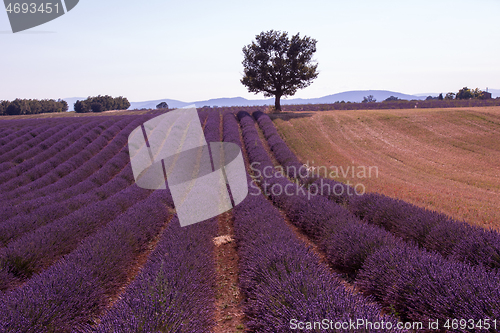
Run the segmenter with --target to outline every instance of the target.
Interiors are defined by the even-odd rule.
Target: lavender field
[[[249,194],[243,202],[224,215],[181,228],[169,190],[145,190],[134,183],[127,142],[129,134],[137,127],[159,114],[124,112],[114,115],[0,120],[0,332],[342,332],[500,332],[500,234],[458,221],[445,215],[375,193],[357,195],[344,184],[295,172],[303,165],[284,142],[268,115],[253,109],[235,107],[198,110],[207,142],[232,142],[243,150],[248,176]],[[235,270],[224,271],[218,258],[228,244],[221,245],[213,240],[226,235],[235,248]],[[320,186],[343,190],[339,194],[317,194],[311,190]],[[236,276],[237,286],[219,285],[223,274]]]

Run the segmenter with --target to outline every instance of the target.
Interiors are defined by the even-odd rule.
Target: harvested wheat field
[[[500,107],[479,107],[475,108],[330,111],[316,112],[289,112],[273,116],[274,123],[289,146],[297,155],[301,161],[312,166],[322,166],[327,168],[318,169],[322,177],[327,169],[329,176],[354,185],[363,184],[368,192],[377,192],[447,214],[470,223],[500,229],[500,127]],[[377,167],[371,169],[371,177],[368,173],[368,167]]]

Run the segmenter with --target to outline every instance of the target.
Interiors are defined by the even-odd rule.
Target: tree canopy
[[[290,38],[287,32],[283,32],[271,30],[266,32],[262,32],[256,36],[255,41],[243,48],[244,59],[242,63],[244,67],[244,76],[240,81],[251,92],[258,93],[262,92],[267,97],[275,96],[275,107],[276,111],[281,111],[280,101],[281,97],[291,96],[295,94],[298,89],[302,89],[310,85],[314,79],[318,76],[317,68],[318,64],[313,62],[312,57],[316,50],[316,40],[306,36],[301,38],[298,33]]]
[[[108,95],[103,96],[99,95],[95,97],[89,97],[85,100],[82,101],[78,100],[75,102],[74,107],[75,112],[79,113],[94,112],[101,112],[111,110],[125,110],[129,108],[130,104],[127,98],[122,97],[122,96],[114,98]]]
[[[62,112],[66,112],[68,109],[68,105],[66,101],[59,99],[57,101],[53,99],[45,99],[41,100],[33,99],[19,99],[19,98],[12,101],[0,101],[0,115],[25,115],[45,113]]]

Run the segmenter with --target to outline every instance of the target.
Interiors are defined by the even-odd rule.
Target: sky
[[[500,89],[500,44],[498,39],[500,0],[453,1],[437,0],[366,0],[338,1],[331,0],[287,1],[260,0],[250,1],[177,1],[151,0],[145,1],[81,0],[74,9],[57,19],[24,32],[12,33],[6,11],[0,9],[0,100],[20,98],[64,98],[102,95],[123,96],[132,101],[174,99],[186,102],[216,98],[241,96],[250,99],[262,99],[264,94],[249,93],[240,82],[243,71],[243,47],[252,42],[258,33],[274,29],[317,39],[317,51],[314,58],[318,63],[319,76],[310,86],[295,93],[295,98],[313,98],[350,90],[388,90],[410,94],[425,93],[456,92],[463,87]]]

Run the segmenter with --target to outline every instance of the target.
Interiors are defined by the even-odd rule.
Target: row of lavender
[[[395,235],[409,241],[415,242],[420,246],[430,251],[436,251],[446,257],[475,265],[480,265],[495,269],[500,268],[500,234],[493,230],[488,230],[462,222],[454,220],[445,215],[376,193],[371,193],[363,195],[347,195],[355,193],[354,189],[348,189],[347,185],[328,179],[308,179],[302,183],[314,183],[318,189],[327,188],[318,192],[339,203],[345,204],[351,212],[364,221],[384,228]],[[294,171],[301,167],[300,163],[281,138],[270,118],[261,112],[256,112],[252,115],[256,118],[277,160],[283,165],[285,170]],[[289,172],[288,176],[295,178],[300,178],[299,171],[297,176]]]
[[[21,154],[17,156],[15,155],[27,150],[33,150],[37,145],[38,137],[43,137],[47,134],[40,135],[36,135],[36,133],[25,133],[25,131],[32,128],[28,126],[24,126],[21,130],[15,131],[9,135],[3,137],[4,145],[0,145],[0,157],[2,161],[0,164],[0,170],[2,174],[0,179],[2,183],[6,180],[11,179],[2,173],[16,166],[22,162],[20,161],[9,161],[9,157],[15,156],[17,157],[23,158],[24,156]],[[52,126],[55,127],[63,127],[63,131],[67,128],[76,130],[80,126],[84,124],[81,122],[75,123],[62,123]],[[50,133],[52,127],[48,126],[46,133]],[[18,139],[24,139],[23,142],[19,142]],[[46,149],[43,145],[39,148]],[[31,156],[26,156],[25,160]],[[19,134],[24,132],[25,135]]]
[[[45,226],[49,228],[41,232],[39,228],[34,232],[49,238],[45,243],[41,238],[36,247],[23,254],[39,256],[38,251],[45,252],[41,260],[49,259],[55,264],[37,273],[23,285],[0,295],[0,331],[19,332],[53,332],[94,331],[93,321],[109,306],[109,301],[130,279],[130,270],[135,264],[136,259],[157,235],[169,217],[169,209],[173,206],[170,195],[163,191],[151,192],[131,185],[113,195],[109,195],[110,191],[102,189],[103,200],[95,205],[87,206]],[[152,318],[156,319],[158,330],[168,331],[205,332],[212,321],[207,314],[212,312],[213,301],[185,303],[191,300],[210,299],[211,285],[210,279],[204,280],[212,274],[214,265],[210,261],[211,232],[199,227],[196,232],[181,228],[174,219],[165,233],[165,237],[157,251],[157,257],[150,260],[159,263],[157,274],[152,282],[156,286],[157,308],[147,302],[130,309],[135,313],[142,310],[151,317],[144,321],[153,326]],[[112,183],[117,179],[132,180],[131,170],[128,166],[108,182]],[[130,332],[152,331],[139,320]],[[140,289],[138,294],[129,299],[136,303],[139,295],[146,296]],[[146,288],[148,295],[152,295],[152,285],[141,284]],[[188,279],[193,278],[198,266],[198,284]],[[126,149],[121,149],[120,159],[124,158]],[[61,246],[68,254],[61,258]],[[99,330],[106,330],[105,318]],[[198,241],[198,251],[191,250]],[[99,230],[96,234],[92,231],[98,225]],[[178,306],[183,306],[185,311],[179,311]],[[166,312],[157,314],[162,307]],[[179,271],[171,271],[174,267],[179,267]],[[185,324],[191,318],[192,324]],[[0,274],[0,282],[5,277]],[[176,252],[178,245],[182,250]],[[78,244],[78,237],[83,241]],[[199,242],[203,237],[206,242]],[[77,247],[73,252],[71,246]],[[200,319],[193,320],[194,315]]]
[[[5,220],[0,226],[0,245],[4,246],[9,242],[14,240],[26,233],[57,219],[61,218],[92,203],[101,201],[112,195],[133,181],[126,144],[128,133],[140,122],[134,121],[124,128],[107,146],[88,161],[79,167],[73,172],[54,183],[37,191],[33,191],[27,196],[34,199],[24,201],[18,205],[3,207],[2,214]]]
[[[112,126],[107,130],[101,133],[104,134],[96,136],[94,140],[89,143],[89,136],[81,137],[69,144],[66,140],[62,140],[48,150],[58,151],[61,146],[55,148],[60,142],[67,146],[54,156],[44,161],[44,157],[48,156],[43,153],[36,156],[32,159],[37,161],[44,171],[44,175],[30,176],[34,180],[22,186],[10,191],[3,189],[6,192],[2,195],[5,199],[3,206],[7,208],[1,213],[5,218],[9,218],[18,213],[20,213],[17,208],[8,208],[16,206],[20,207],[20,203],[26,208],[22,211],[29,212],[31,205],[26,203],[35,200],[41,200],[40,198],[52,195],[70,187],[78,183],[99,169],[99,165],[104,163],[111,158],[111,154],[115,154],[124,146],[123,137],[127,128],[121,128],[117,126]],[[90,130],[85,126],[81,130],[74,133],[80,136]],[[27,172],[12,180],[20,182],[19,178],[23,179],[32,169],[27,169]],[[93,156],[86,152],[85,143],[92,148]],[[103,144],[102,140],[112,134],[112,139]],[[64,173],[60,172],[61,168],[67,171]],[[39,185],[34,187],[33,183],[39,183]],[[99,151],[96,149],[100,147],[104,147]],[[99,163],[98,157],[102,159]]]
[[[3,153],[0,152],[0,164],[11,160],[15,163],[18,164],[22,162],[26,159],[31,157],[36,154],[35,150],[41,151],[46,147],[41,143],[49,138],[52,140],[55,138],[52,138],[58,131],[64,130],[63,136],[65,136],[82,124],[59,124],[52,127],[45,127],[41,133],[37,134],[29,140],[13,149],[11,149]],[[29,151],[32,154],[25,154]],[[23,153],[23,155],[17,156]],[[13,157],[17,157],[14,160]]]
[[[109,181],[96,189],[87,193],[82,193],[60,203],[49,204],[50,198],[45,202],[49,205],[40,207],[29,214],[20,214],[0,224],[3,233],[2,240],[7,246],[0,250],[0,290],[11,289],[30,278],[35,273],[40,272],[66,254],[71,252],[77,246],[79,241],[86,238],[135,203],[135,201],[143,199],[147,192],[141,191],[136,187],[136,192],[124,192],[133,182],[133,177],[129,164],[117,176],[106,179]],[[128,155],[124,153],[117,156],[123,166],[128,159]],[[89,165],[85,163],[78,170],[84,168],[90,176],[97,168],[85,168]],[[131,197],[124,197],[120,192],[129,193]],[[128,133],[122,133],[122,141],[126,139]],[[72,189],[82,184],[76,181]],[[67,177],[70,178],[78,173],[74,172]],[[70,187],[72,182],[64,182]],[[52,193],[58,189],[53,189],[47,193]],[[112,148],[113,144],[106,146]],[[134,128],[130,127],[128,132]]]
[[[128,201],[134,203],[129,209],[112,220],[101,229],[78,244],[74,251],[59,260],[55,264],[33,277],[21,286],[0,296],[0,331],[15,332],[67,332],[88,330],[93,322],[109,305],[110,298],[114,297],[119,289],[128,283],[130,271],[133,267],[137,258],[170,218],[167,206],[168,199],[161,191],[149,196],[151,191],[140,189],[134,185],[119,194],[116,201]]]
[[[103,187],[120,172],[123,173],[122,177],[131,181],[131,174],[130,170],[124,171],[125,166],[129,163],[128,150],[126,143],[128,134],[139,122],[136,121],[129,124],[117,135],[99,152],[82,164],[77,166],[72,160],[66,162],[77,167],[74,171],[49,185],[33,191],[29,192],[22,197],[11,200],[8,205],[2,208],[2,214],[3,220],[21,216],[26,217],[29,215],[40,217],[43,210],[49,211],[53,214],[57,215],[58,210],[65,209],[56,203],[66,200],[66,205],[68,209],[75,210],[77,204],[67,200],[83,195],[92,190],[99,198],[104,199],[106,195],[100,192],[108,192],[105,187],[99,190],[99,187]],[[51,218],[56,217],[51,214]]]
[[[460,262],[447,260],[437,253],[431,253],[419,248],[411,242],[405,242],[380,227],[364,223],[343,207],[321,196],[310,196],[306,190],[301,192],[300,187],[283,177],[272,176],[265,179],[268,185],[267,191],[277,206],[283,209],[292,222],[299,227],[318,244],[326,254],[331,266],[348,274],[363,292],[376,298],[387,311],[398,313],[401,319],[426,322],[431,319],[439,319],[442,326],[448,319],[472,319],[476,321],[486,319],[497,319],[500,314],[500,273],[492,272],[480,266],[473,266]],[[253,118],[246,113],[239,113],[239,118],[245,140],[251,161],[266,165],[273,166],[271,161],[258,137]],[[288,188],[289,195],[277,193],[273,186],[283,189]],[[463,330],[476,332],[482,330],[475,328]],[[491,326],[489,331],[496,331]]]
[[[261,195],[250,195],[234,209],[235,236],[238,245],[240,260],[240,285],[246,297],[245,313],[249,319],[247,326],[253,332],[289,332],[294,328],[316,322],[315,331],[335,329],[358,318],[373,323],[385,322],[386,327],[395,327],[391,329],[384,329],[379,326],[375,328],[361,325],[343,330],[349,332],[397,332],[395,320],[390,317],[380,315],[380,307],[369,303],[365,298],[347,291],[337,276],[328,270],[311,250],[294,235],[276,208]],[[241,147],[237,121],[233,114],[224,114],[224,141],[236,143]],[[258,137],[250,135],[243,135],[247,149],[251,149]]]
[[[100,320],[100,324],[92,331],[101,332],[207,332],[214,326],[213,316],[215,297],[215,265],[212,253],[214,248],[212,238],[217,234],[217,219],[212,219],[189,226],[181,228],[175,215],[169,225],[162,235],[158,244],[141,271],[113,306]],[[220,117],[218,113],[199,112],[200,120],[204,128],[205,137],[208,142],[215,142],[220,140]]]
[[[44,161],[40,161],[17,177],[11,179],[0,186],[1,196],[2,200],[11,200],[22,197],[20,200],[25,199],[27,193],[47,186],[69,174],[87,161],[104,148],[123,128],[123,124],[113,124],[112,120],[100,124],[91,128],[83,128],[80,136],[77,140],[69,141],[75,138],[69,138],[64,150],[60,151],[54,156]],[[128,123],[131,119],[121,121]],[[60,147],[55,147],[55,151]]]
[[[5,171],[15,167],[21,167],[25,166],[26,170],[34,166],[21,160],[27,160],[34,155],[33,154],[24,156],[24,154],[29,154],[28,151],[33,151],[38,150],[38,153],[50,148],[52,150],[41,155],[50,157],[54,154],[60,152],[58,151],[65,147],[59,144],[55,147],[62,147],[56,151],[53,150],[52,146],[62,139],[71,139],[67,143],[72,143],[94,127],[101,125],[98,121],[92,121],[89,119],[70,122],[66,120],[52,126],[43,126],[48,129],[39,135],[34,135],[33,133],[23,136],[26,140],[20,144],[16,144],[16,142],[19,138],[12,141],[1,148],[8,150],[4,154],[0,155],[2,162],[0,165],[0,170]],[[75,128],[66,136],[64,128],[61,137],[61,133],[57,133],[52,137],[44,138],[46,134],[51,132],[53,128],[58,128],[56,127],[63,126],[70,129]],[[80,129],[81,134],[72,133],[84,124],[87,128],[87,132]],[[7,175],[2,175],[2,183],[10,179],[5,176]],[[36,162],[40,162],[39,157]]]
[[[187,227],[180,227],[178,219],[174,217],[162,235],[154,251],[150,256],[146,264],[114,305],[103,315],[97,328],[85,330],[89,332],[110,333],[121,332],[125,333],[176,332],[196,333],[209,332],[214,324],[213,315],[215,300],[215,264],[213,258],[213,246],[212,237],[216,236],[217,226],[217,220],[204,221]]]

